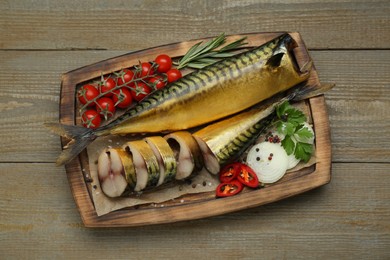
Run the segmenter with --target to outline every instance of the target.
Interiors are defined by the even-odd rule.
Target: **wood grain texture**
[[[390,106],[390,51],[322,51],[320,52],[312,52],[312,56],[314,60],[322,82],[332,82],[336,83],[336,87],[329,92],[325,94],[329,112],[332,137],[333,161],[338,162],[390,162],[390,113],[387,111]]]
[[[73,69],[105,59],[124,54],[124,52],[111,51],[1,51],[0,57],[0,111],[3,115],[0,119],[0,130],[1,146],[0,161],[5,162],[54,162],[60,151],[60,141],[58,137],[48,132],[43,126],[44,122],[58,120],[58,107],[60,90],[61,74]],[[386,111],[390,104],[390,80],[389,76],[390,66],[390,51],[355,51],[314,51],[310,52],[318,71],[321,82],[331,82],[336,83],[336,87],[325,95],[330,117],[332,140],[333,162],[390,162],[390,131],[390,114]],[[27,71],[29,77],[24,76]]]
[[[6,51],[1,51],[0,56],[0,112],[3,115],[0,117],[1,161],[6,161],[21,162],[25,161],[36,162],[44,162],[53,161],[56,155],[59,151],[60,140],[55,135],[50,133],[43,125],[44,122],[49,122],[58,121],[59,101],[60,91],[61,75],[65,72],[78,67],[85,65],[85,60],[96,62],[102,59],[110,57],[114,53],[105,53],[93,51],[89,52],[34,52],[24,51],[20,52]]]
[[[193,203],[182,204],[178,202],[162,208],[150,207],[135,209],[125,209],[117,211],[98,217],[84,179],[82,169],[86,169],[88,175],[89,161],[85,156],[80,156],[66,165],[66,170],[70,186],[77,205],[84,223],[88,227],[122,227],[148,225],[183,221],[203,218],[227,213],[265,204],[298,194],[323,185],[330,181],[331,152],[329,123],[326,105],[323,97],[317,97],[309,100],[311,115],[316,133],[316,165],[310,171],[304,170],[292,173],[281,180],[275,185],[222,200],[214,198],[213,194],[204,193],[193,195],[194,199]],[[86,66],[63,75],[61,87],[60,116],[60,122],[69,125],[75,125],[77,114],[75,99],[76,86],[83,82],[87,82],[100,76],[110,74],[123,68],[134,66],[142,58],[149,60],[161,53],[165,53],[173,57],[184,55],[187,50],[198,41],[192,41],[152,48],[106,60]],[[294,57],[299,67],[310,61],[308,52],[299,33],[290,33],[298,45],[294,50]],[[259,33],[247,35],[248,46],[258,46],[280,35],[280,33]],[[311,87],[320,86],[320,84],[316,70],[312,68],[307,84]],[[232,36],[226,41],[231,42],[233,38],[238,39],[243,36]],[[68,140],[64,140],[62,147],[67,146]],[[184,197],[184,201],[188,201],[188,197]]]
[[[46,163],[1,163],[0,168],[0,254],[3,259],[65,258],[74,258],[99,259],[116,257],[116,259],[129,258],[144,259],[148,258],[181,259],[185,258],[200,259],[212,255],[222,259],[236,259],[240,257],[256,259],[260,256],[264,259],[387,259],[390,255],[390,193],[388,188],[390,184],[389,163],[333,163],[333,179],[331,183],[321,188],[285,200],[259,207],[217,217],[180,223],[124,229],[111,229],[97,230],[84,228],[68,187],[64,170]],[[371,174],[366,174],[369,167]]]
[[[132,0],[92,1],[1,0],[0,6],[0,145],[0,259],[95,259],[99,258],[118,259],[165,259],[204,259],[211,256],[222,259],[390,259],[390,195],[389,191],[390,147],[389,117],[387,111],[389,106],[390,36],[390,3],[385,0],[364,1],[360,0],[308,0],[182,1]],[[319,189],[272,204],[221,216],[194,221],[128,229],[93,230],[84,228],[69,188],[64,168],[54,167],[54,161],[60,150],[60,140],[42,127],[44,121],[57,120],[61,75],[70,70],[125,53],[129,50],[138,50],[157,45],[215,35],[223,31],[229,34],[266,31],[300,31],[310,50],[313,58],[322,82],[334,82],[338,86],[326,95],[331,126],[333,163],[331,183]],[[104,48],[112,51],[93,51]]]
[[[229,34],[266,31],[300,31],[310,48],[389,48],[390,36],[390,6],[388,1],[354,1],[350,0],[338,1],[303,0],[286,1],[253,0],[241,1],[160,1],[156,0],[140,1],[75,1],[8,1],[0,1],[0,32],[2,36],[0,43],[0,49],[115,49],[120,50],[143,49],[149,46],[170,43],[174,40],[182,41],[216,35],[222,32]]]

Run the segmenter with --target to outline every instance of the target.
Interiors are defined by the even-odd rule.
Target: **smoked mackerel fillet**
[[[224,59],[214,64],[186,75],[177,81],[170,84],[165,88],[155,91],[110,123],[95,130],[57,124],[46,124],[56,133],[76,140],[68,145],[68,149],[64,150],[57,160],[57,164],[63,164],[68,162],[78,154],[91,142],[97,137],[114,134],[128,134],[169,132],[187,129],[214,121],[236,113],[248,108],[276,94],[284,91],[306,80],[309,76],[309,66],[303,66],[306,71],[300,71],[292,50],[297,46],[295,41],[286,33],[260,46],[230,58]]]

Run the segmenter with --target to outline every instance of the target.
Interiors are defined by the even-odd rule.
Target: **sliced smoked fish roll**
[[[204,165],[208,172],[209,172],[215,175],[219,173],[220,169],[220,165],[218,159],[213,152],[209,147],[206,142],[199,137],[194,135],[194,137],[198,144],[202,153],[204,162]]]
[[[131,141],[125,144],[124,148],[126,152],[131,153],[132,155],[136,176],[136,183],[134,191],[141,191],[148,187],[152,187],[156,186],[159,180],[160,171],[158,161],[153,151],[149,145],[143,140],[139,140],[135,141]]]
[[[185,179],[191,177],[195,170],[200,170],[203,166],[203,160],[201,151],[196,141],[190,133],[186,131],[180,131],[169,134],[164,137],[174,152],[177,163],[177,168],[176,179],[179,180]]]
[[[153,151],[158,161],[160,170],[160,176],[157,185],[158,186],[164,183],[174,180],[176,175],[177,169],[177,164],[174,152],[168,144],[168,143],[163,137],[159,136],[145,137],[145,141],[149,144]]]
[[[123,149],[116,149],[116,151],[118,154],[122,162],[125,178],[127,182],[130,189],[131,190],[133,190],[135,188],[136,184],[136,175],[135,168],[133,160],[132,154],[127,152]]]
[[[109,197],[118,197],[124,194],[127,189],[128,185],[125,176],[125,172],[119,153],[120,149],[107,149],[101,153],[98,159],[98,176],[101,188],[104,193]]]

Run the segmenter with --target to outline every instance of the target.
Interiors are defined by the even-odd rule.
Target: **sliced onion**
[[[288,164],[288,158],[287,154],[283,148],[278,144],[266,142],[262,142],[253,146],[248,152],[247,161],[248,165],[254,170],[257,175],[260,182],[265,183],[273,183],[277,181],[283,177],[287,170]]]
[[[288,166],[287,168],[288,170],[294,168],[300,161],[300,159],[297,159],[294,154],[293,152],[292,154],[288,155]]]

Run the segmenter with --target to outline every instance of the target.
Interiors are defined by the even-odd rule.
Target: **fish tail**
[[[83,127],[77,126],[65,125],[57,123],[45,123],[44,125],[53,132],[59,135],[67,138],[72,139],[64,148],[64,149],[57,159],[56,164],[58,166],[66,164],[70,162],[74,158],[83,150],[94,140],[98,137],[95,130]]]
[[[321,95],[330,90],[336,85],[332,83],[325,83],[327,84],[315,85],[306,85],[298,86],[296,89],[295,87],[292,93],[288,95],[288,99],[292,101],[300,101],[306,99],[307,99]]]

